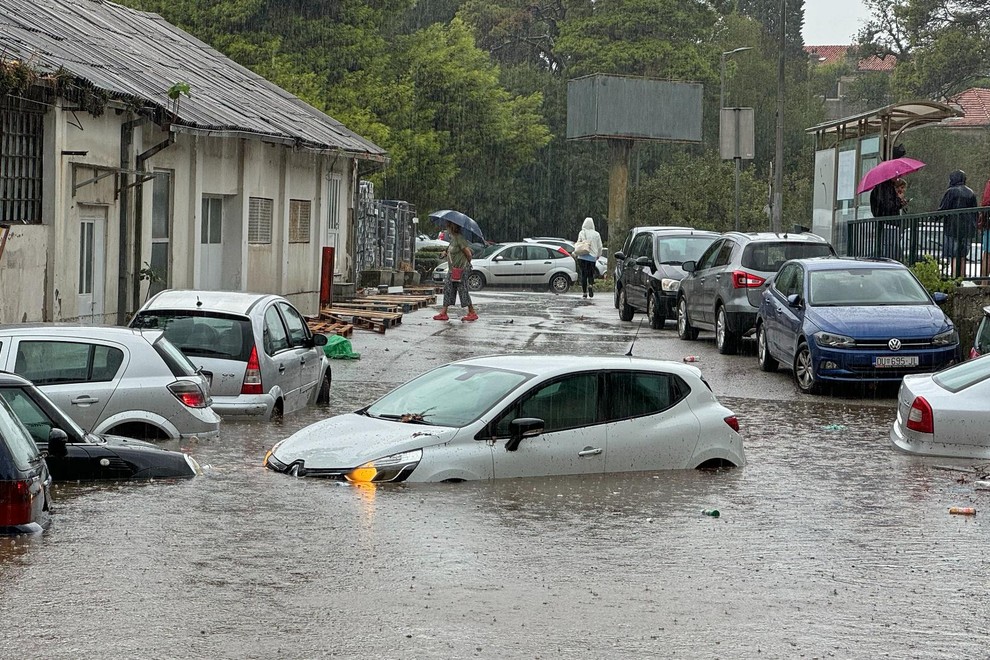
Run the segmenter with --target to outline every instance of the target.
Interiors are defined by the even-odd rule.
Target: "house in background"
[[[984,88],[970,88],[949,98],[947,103],[956,107],[964,114],[947,122],[952,129],[978,130],[985,131],[990,127],[990,89]]]
[[[317,312],[323,247],[336,247],[335,272],[350,273],[353,265],[352,226],[358,202],[359,177],[386,164],[387,153],[345,126],[156,16],[101,0],[0,0],[0,225],[6,227],[0,239],[0,322],[65,321],[123,324],[151,292],[167,287],[257,291],[284,294],[306,313]]]
[[[835,82],[825,95],[826,121],[834,120],[867,111],[870,105],[869,101],[865,103],[851,101],[848,97],[849,88],[858,79],[867,75],[879,73],[888,75],[893,72],[897,60],[892,56],[882,58],[875,56],[861,58],[857,56],[855,47],[850,45],[809,45],[804,47],[811,67],[833,67],[841,72],[835,77]],[[872,99],[877,103],[885,103],[890,101],[879,99]]]

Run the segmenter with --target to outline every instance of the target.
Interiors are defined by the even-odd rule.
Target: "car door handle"
[[[588,447],[583,450],[578,452],[578,456],[581,457],[593,456],[601,454],[604,450],[601,448],[594,448]]]
[[[306,359],[304,358],[300,358],[300,363],[301,365],[305,365],[306,363]]]
[[[280,373],[284,373],[286,368],[284,364],[280,364],[278,367],[279,374]]]
[[[100,400],[91,396],[83,395],[71,400],[70,404],[77,405],[88,405],[96,403]]]

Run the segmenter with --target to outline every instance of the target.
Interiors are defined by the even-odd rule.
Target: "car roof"
[[[720,237],[722,233],[714,231],[697,229],[686,227],[659,227],[644,230],[652,233],[657,236],[672,235],[687,235],[707,237]]]
[[[805,266],[808,271],[838,270],[858,267],[863,268],[875,268],[908,270],[908,268],[899,262],[890,259],[859,257],[814,257],[790,260]]]
[[[14,373],[0,370],[0,386],[8,386],[12,385],[17,386],[32,386],[32,382]]]
[[[154,295],[140,310],[184,309],[247,315],[255,305],[272,300],[286,300],[281,296],[273,294],[232,291],[198,290],[166,290]]]
[[[828,241],[819,235],[808,232],[791,233],[787,232],[741,232],[731,231],[725,233],[725,235],[751,242],[776,241],[815,242],[813,243],[828,243]]]
[[[28,336],[50,334],[57,330],[58,337],[73,338],[123,340],[139,338],[148,341],[148,335],[160,334],[162,330],[148,329],[139,329],[121,326],[107,325],[87,325],[56,322],[41,323],[9,324],[0,325],[0,335],[8,336],[17,335],[24,335]]]
[[[498,354],[460,360],[454,363],[490,367],[520,371],[534,375],[547,376],[562,375],[584,369],[639,369],[651,371],[663,371],[685,376],[701,377],[701,371],[696,366],[679,362],[634,356],[616,355],[608,356],[525,354]]]

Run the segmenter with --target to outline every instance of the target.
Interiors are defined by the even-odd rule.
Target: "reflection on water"
[[[190,481],[59,486],[54,526],[42,537],[0,540],[0,609],[5,625],[0,657],[95,658],[140,657],[467,657],[767,657],[980,656],[986,647],[982,518],[948,516],[951,505],[985,506],[989,495],[974,490],[964,471],[969,463],[904,456],[890,451],[886,435],[892,409],[814,399],[788,403],[722,398],[740,419],[750,464],[743,469],[712,473],[691,471],[433,485],[355,486],[279,475],[260,467],[265,451],[287,434],[328,414],[353,409],[385,390],[385,386],[336,387],[330,410],[309,410],[278,423],[225,423],[222,438],[189,447],[200,462],[211,467],[205,476]],[[700,515],[704,508],[719,508],[720,519]]]

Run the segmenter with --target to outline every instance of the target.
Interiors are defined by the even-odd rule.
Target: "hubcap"
[[[679,302],[678,308],[677,323],[679,332],[683,334],[686,328],[686,305],[683,299]]]
[[[759,359],[761,363],[765,363],[766,359],[766,353],[765,334],[761,327],[757,332],[758,354]]]
[[[723,346],[725,341],[725,320],[723,311],[719,309],[716,322],[716,339],[719,347]]]
[[[799,353],[797,357],[795,369],[798,380],[805,389],[812,385],[814,380],[810,353],[806,348]]]

